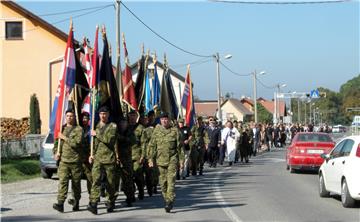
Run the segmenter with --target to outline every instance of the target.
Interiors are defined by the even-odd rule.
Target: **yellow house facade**
[[[0,10],[0,38],[1,36],[0,48],[0,117],[18,118],[29,117],[29,105],[31,95],[35,93],[39,101],[40,109],[40,115],[42,123],[41,129],[43,134],[48,132],[50,111],[57,86],[59,73],[61,67],[62,57],[65,51],[67,38],[67,34],[63,32],[17,4],[11,1],[1,1]]]

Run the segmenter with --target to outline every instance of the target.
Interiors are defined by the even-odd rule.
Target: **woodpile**
[[[29,133],[29,119],[30,118],[26,117],[19,120],[11,118],[0,118],[0,130],[1,128],[0,138],[3,140],[16,139],[24,137],[25,135]]]

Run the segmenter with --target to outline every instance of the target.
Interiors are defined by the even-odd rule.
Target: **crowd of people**
[[[105,205],[108,212],[113,212],[115,208],[115,203],[120,191],[124,192],[126,205],[131,207],[134,202],[143,200],[145,195],[145,188],[149,197],[157,193],[159,184],[164,200],[164,207],[166,212],[171,212],[175,199],[175,181],[185,179],[190,176],[203,175],[205,163],[212,169],[225,163],[231,166],[236,162],[248,163],[251,156],[256,156],[258,152],[269,151],[275,147],[284,147],[288,137],[292,138],[297,132],[313,131],[312,125],[303,126],[299,124],[288,125],[271,123],[265,124],[251,122],[247,124],[236,121],[228,121],[223,125],[213,117],[209,117],[206,122],[199,116],[191,128],[185,124],[183,118],[172,122],[167,113],[161,113],[156,120],[155,113],[151,111],[145,115],[140,115],[134,111],[130,112],[116,124],[109,120],[109,109],[102,106],[99,110],[99,121],[93,131],[89,126],[89,113],[82,113],[80,125],[76,124],[74,111],[70,110],[66,111],[66,122],[54,145],[54,157],[59,163],[58,172],[59,180],[57,202],[53,204],[53,208],[60,212],[64,212],[64,204],[67,198],[69,182],[71,179],[72,187],[72,197],[68,199],[68,203],[73,206],[73,211],[79,211],[79,201],[81,197],[81,178],[85,177],[87,181],[87,190],[89,194],[89,203],[86,209],[96,215],[101,197],[106,197]],[[135,193],[139,194],[136,200]],[[329,130],[325,127],[324,132]]]

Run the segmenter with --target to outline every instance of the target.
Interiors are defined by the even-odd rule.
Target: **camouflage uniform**
[[[136,124],[136,125],[130,127],[132,130],[135,136],[136,141],[132,141],[131,145],[132,159],[133,165],[134,181],[136,185],[139,192],[139,199],[143,199],[144,195],[144,180],[143,163],[139,163],[141,158],[144,162],[146,156],[145,149],[145,142],[146,144],[145,138],[146,140],[144,133],[144,126],[140,124]]]
[[[190,157],[191,161],[190,162],[192,173],[192,175],[196,175],[197,170],[199,170],[199,174],[202,175],[203,171],[204,161],[206,149],[205,148],[205,141],[207,141],[208,140],[207,135],[205,128],[205,126],[198,126],[196,125],[191,128],[191,132],[192,138],[190,142],[191,152]]]
[[[82,168],[81,164],[82,158],[82,146],[81,146],[83,135],[83,129],[79,126],[64,126],[62,134],[68,139],[64,141],[61,139],[60,146],[60,161],[58,171],[59,182],[58,189],[58,195],[57,199],[59,204],[62,206],[67,197],[69,180],[71,179],[72,185],[73,195],[78,209],[78,202],[81,197],[81,174]],[[54,145],[54,153],[58,152],[57,151],[58,142],[56,141]]]
[[[126,200],[128,206],[131,206],[131,203],[134,198],[134,194],[135,192],[133,184],[133,170],[132,155],[131,144],[135,143],[136,139],[134,133],[127,129],[125,132],[120,134],[118,139],[120,164],[117,167],[117,172],[115,182],[115,187],[116,191],[119,191],[120,183],[120,176],[122,181],[121,184],[121,189],[124,193],[127,199]]]
[[[175,199],[175,187],[176,171],[179,160],[182,161],[184,160],[184,155],[181,148],[180,133],[178,129],[174,127],[166,128],[158,124],[154,130],[150,142],[149,147],[152,161],[156,161],[160,174],[160,183],[163,197],[167,206],[173,203]]]
[[[117,127],[115,123],[108,123],[103,125],[102,126],[100,122],[96,127],[95,145],[93,153],[94,157],[94,162],[92,170],[92,174],[93,180],[92,189],[90,195],[90,202],[92,206],[96,206],[96,204],[100,198],[101,172],[105,172],[107,180],[106,189],[108,193],[108,202],[110,205],[114,205],[115,198],[114,179],[116,158],[115,147],[116,142],[117,138]]]
[[[146,162],[144,165],[145,179],[146,186],[149,196],[152,196],[153,193],[157,193],[157,186],[159,182],[159,171],[156,165],[156,162],[154,162],[154,167],[150,167],[146,164],[151,154],[149,147],[148,148],[151,139],[154,128],[153,126],[148,126],[150,127],[145,128],[144,132],[145,140],[145,144]]]

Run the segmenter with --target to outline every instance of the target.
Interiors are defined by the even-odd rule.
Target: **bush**
[[[33,94],[30,99],[30,134],[41,134],[41,127],[40,112],[39,103],[35,93]]]

